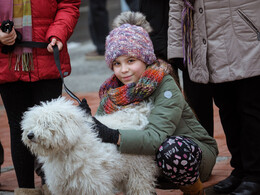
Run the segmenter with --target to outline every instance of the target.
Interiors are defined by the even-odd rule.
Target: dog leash
[[[22,36],[20,32],[19,34],[19,31],[16,31],[17,37],[15,44],[16,45],[9,46],[5,46],[3,47],[1,52],[6,54],[14,49],[15,46],[18,45],[23,47],[38,48],[47,48],[48,44],[48,43],[43,42],[27,41],[20,41],[22,40]],[[58,46],[56,44],[54,47],[53,45],[54,57],[55,63],[57,67],[60,74],[65,91],[74,99],[80,104],[81,102],[81,100],[73,93],[69,90],[65,84],[63,75],[61,69],[59,54]],[[4,20],[6,21],[2,21],[0,28],[2,31],[7,33],[11,32],[12,29],[14,25],[14,22],[9,20]]]
[[[63,85],[65,90],[70,96],[71,97],[76,100],[80,105],[81,101],[74,93],[69,90],[65,84],[63,75],[61,69],[59,54],[59,50],[57,45],[54,45],[53,47],[54,53],[54,57],[55,63],[57,67],[61,77]]]
[[[70,97],[74,99],[75,99],[80,105],[81,101],[73,92],[71,92],[65,84],[63,75],[61,69],[59,54],[59,50],[57,45],[54,45],[53,47],[53,51],[55,63],[58,70],[60,74],[61,80],[62,78],[62,83],[64,87],[65,90]],[[41,42],[27,41],[23,41],[19,43],[17,43],[17,45],[25,47],[38,48],[47,48],[48,44],[49,43]]]

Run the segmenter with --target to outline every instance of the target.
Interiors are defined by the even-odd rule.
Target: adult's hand
[[[10,33],[7,33],[3,32],[0,28],[0,43],[2,43],[4,45],[12,45],[14,44],[17,37],[17,35],[15,30],[14,27]]]
[[[51,40],[52,41],[48,44],[47,48],[48,52],[53,53],[53,46],[57,45],[59,50],[60,51],[61,51],[63,47],[63,43],[57,38],[56,37],[52,37]]]

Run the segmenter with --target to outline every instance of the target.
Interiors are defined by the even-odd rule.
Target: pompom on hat
[[[106,47],[105,58],[106,62],[110,69],[112,69],[112,65],[114,60],[118,57],[124,55],[134,57],[142,61],[148,65],[152,64],[156,61],[156,57],[154,51],[153,45],[148,33],[152,30],[149,24],[146,20],[144,15],[138,12],[123,12],[114,20],[113,24],[114,28],[106,38]]]

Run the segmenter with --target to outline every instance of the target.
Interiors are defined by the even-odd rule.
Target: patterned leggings
[[[156,155],[156,161],[158,166],[162,169],[163,175],[167,178],[172,182],[178,186],[189,185],[194,184],[197,180],[199,176],[199,168],[202,157],[202,152],[198,145],[188,138],[180,136],[172,136],[167,138],[160,147]]]

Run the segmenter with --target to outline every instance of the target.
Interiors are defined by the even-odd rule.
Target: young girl
[[[148,23],[143,15],[139,13],[125,12],[115,19],[114,25],[117,27],[107,36],[105,58],[107,64],[115,73],[101,85],[99,93],[101,100],[97,113],[98,115],[109,114],[129,106],[133,106],[144,100],[148,100],[152,101],[154,106],[148,119],[149,123],[143,131],[125,130],[117,130],[111,129],[102,124],[94,118],[99,135],[103,142],[113,143],[117,145],[119,151],[123,153],[155,155],[156,161],[162,172],[165,177],[187,194],[203,194],[203,189],[201,181],[206,181],[209,177],[215,163],[218,152],[216,141],[208,135],[205,129],[200,125],[191,109],[185,100],[180,89],[171,75],[170,65],[163,61],[156,58],[152,43],[146,30],[150,28]]]

